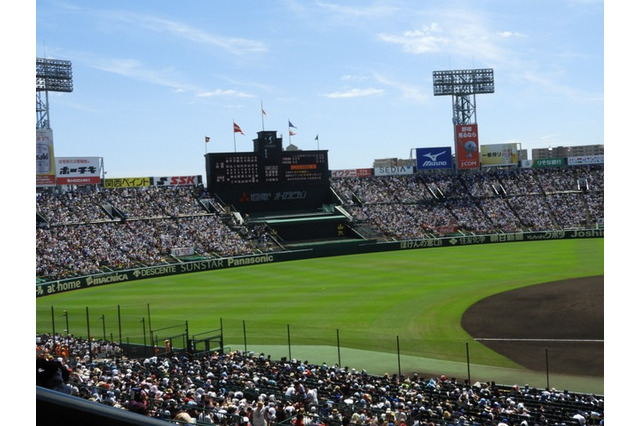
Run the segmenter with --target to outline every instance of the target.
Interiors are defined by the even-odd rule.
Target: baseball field
[[[464,379],[555,388],[604,394],[604,239],[593,239],[522,242],[422,249],[331,257],[239,267],[113,284],[43,297],[36,300],[36,329],[37,333],[65,332],[84,337],[88,335],[151,345],[150,330],[159,335],[183,331],[185,323],[192,335],[223,327],[225,347],[320,363],[334,364],[371,373],[446,375]]]

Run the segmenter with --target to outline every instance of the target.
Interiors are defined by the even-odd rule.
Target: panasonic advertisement
[[[447,169],[452,168],[452,151],[450,147],[438,147],[434,148],[416,148],[416,160],[417,170]]]

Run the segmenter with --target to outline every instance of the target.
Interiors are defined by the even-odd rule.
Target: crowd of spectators
[[[160,353],[148,358],[132,359],[124,356],[116,343],[105,341],[89,341],[71,336],[42,334],[36,336],[37,385],[98,403],[179,424],[258,426],[287,425],[304,426],[382,425],[387,426],[416,426],[455,425],[464,426],[604,425],[604,397],[599,395],[533,388],[526,385],[498,385],[492,382],[468,382],[446,377],[424,377],[415,373],[408,376],[394,374],[374,375],[345,366],[310,363],[306,361],[282,359],[274,360],[268,355],[232,351],[225,353],[216,351],[191,354]]]
[[[546,169],[497,168],[480,171],[419,173],[411,175],[358,178],[352,177],[335,179],[332,183],[336,191],[345,202],[346,209],[357,219],[370,222],[383,235],[393,238],[420,238],[457,232],[466,232],[475,234],[594,227],[604,216],[604,167],[598,165]]]
[[[45,279],[57,279],[175,261],[175,249],[187,248],[189,253],[209,257],[224,257],[254,253],[280,247],[265,226],[242,223],[235,216],[226,214],[220,205],[217,210],[202,186],[123,188],[102,188],[91,186],[67,191],[42,191],[36,193],[37,218],[36,235],[36,276]],[[604,167],[599,165],[542,169],[495,169],[454,173],[444,172],[420,173],[404,176],[388,176],[361,178],[332,178],[330,184],[343,202],[343,206],[359,224],[365,224],[384,239],[417,239],[463,232],[479,234],[593,227],[604,217]]]
[[[37,277],[62,278],[149,265],[155,265],[175,261],[173,254],[175,249],[186,248],[192,253],[206,257],[225,257],[252,253],[255,249],[255,235],[234,225],[233,217],[226,218],[215,212],[209,212],[201,201],[203,193],[201,187],[180,186],[167,188],[94,188],[56,193],[52,192],[37,192],[37,214],[44,219],[36,229],[36,273]],[[113,214],[114,208],[121,216]]]

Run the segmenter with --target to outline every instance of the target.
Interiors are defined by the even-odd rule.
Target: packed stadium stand
[[[364,370],[292,359],[273,360],[267,355],[234,351],[226,353],[213,352],[196,355],[164,353],[141,359],[123,357],[118,345],[105,341],[89,341],[68,336],[36,335],[37,349],[38,425],[52,415],[61,420],[96,419],[91,424],[117,425],[154,424],[159,420],[179,424],[260,426],[273,425],[406,425],[500,425],[604,425],[604,396],[552,389],[539,389],[515,385],[507,386],[489,382],[470,383],[445,376],[429,377],[395,375],[370,375]],[[79,399],[92,402],[94,410],[80,403]],[[57,403],[48,392],[59,392]],[[127,417],[122,417],[122,410],[137,414]],[[62,395],[68,396],[68,400],[61,403]]]
[[[42,280],[52,280],[144,266],[172,263],[185,254],[176,248],[190,247],[189,257],[224,257],[281,250],[298,241],[287,240],[287,235],[276,231],[256,213],[237,214],[211,197],[202,185],[194,186],[125,188],[80,187],[64,190],[47,188],[36,192],[36,277]],[[332,178],[329,183],[336,196],[336,207],[345,212],[345,237],[390,240],[416,239],[456,234],[465,235],[567,229],[595,228],[604,224],[604,166],[591,165],[544,169],[498,169],[453,173],[437,172],[398,176]]]

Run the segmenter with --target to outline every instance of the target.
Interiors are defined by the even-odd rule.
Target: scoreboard
[[[212,169],[213,180],[209,182],[217,187],[224,185],[232,185],[254,183],[259,183],[259,170],[260,166],[256,155],[249,153],[241,153],[237,154],[218,154],[208,155],[208,158],[211,157],[213,162]]]
[[[284,151],[280,157],[280,162],[267,161],[254,153],[225,153],[207,154],[207,158],[211,163],[211,172],[212,178],[211,183],[218,187],[224,185],[255,184],[259,183],[316,182],[328,181],[330,175],[327,162],[327,151]]]
[[[206,154],[207,182],[208,192],[228,205],[232,205],[239,211],[243,212],[315,208],[329,202],[330,196],[329,181],[328,150],[312,150],[282,149],[282,138],[278,138],[275,131],[260,131],[256,140],[254,139],[254,152],[214,153]]]

